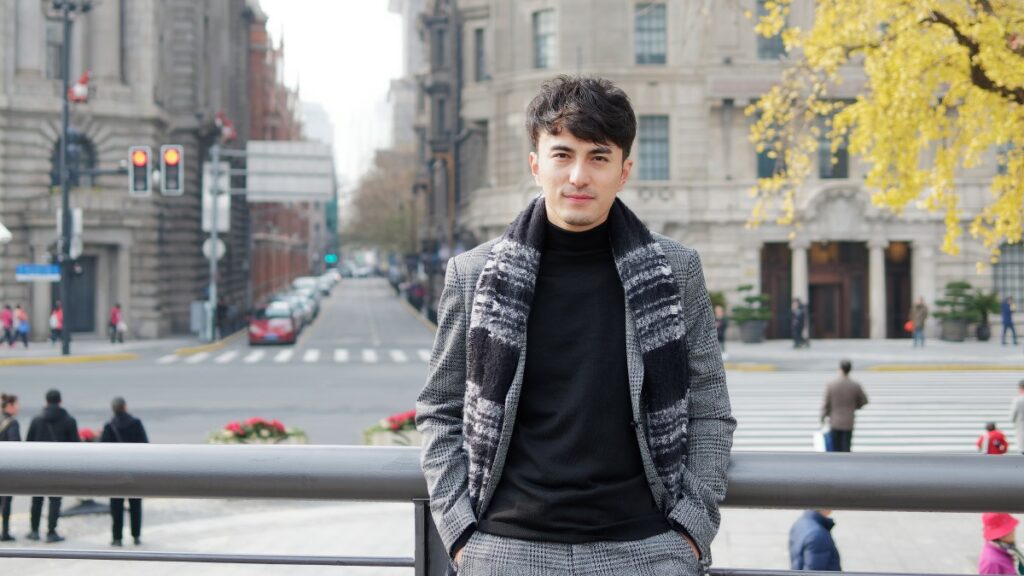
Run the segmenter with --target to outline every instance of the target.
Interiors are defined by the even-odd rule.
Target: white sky
[[[284,39],[285,80],[288,85],[295,86],[298,82],[301,100],[322,103],[335,125],[336,168],[342,183],[354,183],[369,166],[375,149],[389,146],[391,138],[390,116],[385,105],[391,79],[402,75],[402,32],[400,15],[389,13],[386,0],[260,0],[260,5],[268,17],[267,28],[276,43]]]

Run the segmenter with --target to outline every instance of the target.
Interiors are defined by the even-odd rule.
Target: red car
[[[283,343],[294,344],[298,336],[299,329],[290,306],[287,302],[275,301],[257,310],[250,320],[249,327],[249,345],[256,344]]]

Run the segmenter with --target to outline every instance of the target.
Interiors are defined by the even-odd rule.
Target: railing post
[[[415,513],[415,576],[443,576],[447,573],[449,565],[448,554],[433,522],[428,499],[414,499]]]

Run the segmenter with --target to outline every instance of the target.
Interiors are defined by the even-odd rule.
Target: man
[[[0,324],[2,324],[3,330],[3,342],[6,342],[8,345],[13,347],[15,334],[14,329],[14,314],[9,304],[3,306],[3,310],[0,313]]]
[[[919,297],[917,301],[913,306],[911,312],[910,319],[912,323],[913,347],[925,347],[925,338],[924,331],[929,312],[928,308],[925,303],[923,297]]]
[[[51,389],[46,394],[46,406],[42,413],[33,419],[27,432],[26,441],[31,442],[79,442],[77,422],[66,410],[61,407],[61,393],[55,389]],[[48,520],[46,542],[51,543],[64,541],[64,537],[59,535],[56,531],[62,501],[62,497],[49,497]],[[26,537],[30,540],[40,540],[39,527],[44,497],[33,497],[31,509],[31,531]]]
[[[1014,304],[1012,296],[1007,296],[1003,301],[1001,306],[1002,326],[1002,332],[1001,341],[1002,345],[1006,346],[1006,335],[1008,331],[1012,333],[1012,341],[1014,346],[1018,344],[1017,336],[1013,320]]]
[[[1009,443],[1002,431],[998,430],[995,422],[988,422],[985,427],[986,432],[978,438],[976,445],[980,453],[991,455],[1001,455],[1006,453],[1009,448]]]
[[[125,399],[121,397],[115,397],[111,404],[114,416],[104,427],[100,440],[102,442],[135,443],[148,443],[148,438],[142,422],[128,413]],[[124,515],[124,498],[110,498],[110,505],[113,536],[111,546],[122,547]],[[131,531],[135,545],[141,545],[142,503],[140,498],[129,498],[130,517]]]
[[[841,571],[839,552],[830,533],[836,522],[830,518],[831,510],[808,510],[797,520],[791,528],[789,536],[789,545],[791,564],[791,570],[816,571]]]
[[[1015,426],[1017,446],[1019,451],[1024,455],[1024,379],[1018,383],[1019,393],[1017,397],[1013,402],[1011,406],[1011,413],[1010,418]]]
[[[853,366],[849,360],[842,360],[840,364],[839,377],[827,385],[820,419],[823,424],[827,417],[830,421],[830,432],[832,443],[832,452],[850,452],[855,419],[855,412],[863,407],[868,403],[868,399],[861,385],[848,377]]]
[[[118,301],[111,310],[108,325],[108,329],[111,343],[123,342],[123,331],[121,330],[122,320],[122,312],[120,303]]]
[[[626,183],[634,163],[629,157],[637,122],[626,93],[605,79],[561,76],[544,84],[527,109],[527,127],[534,149],[529,155],[530,170],[543,195],[531,201],[502,236],[448,261],[430,374],[417,403],[417,425],[425,438],[422,460],[436,526],[459,574],[699,574],[710,565],[709,549],[718,527],[735,422],[732,416],[712,310],[697,252],[649,231],[616,196]]]
[[[799,297],[793,300],[791,311],[791,329],[794,348],[808,347],[808,343],[803,337],[804,330],[806,322],[806,311]]]

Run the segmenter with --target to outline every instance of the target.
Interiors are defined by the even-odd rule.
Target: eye
[[[557,152],[553,154],[553,157],[556,158],[562,159],[569,158],[568,154],[564,152]]]
[[[607,163],[609,160],[607,157],[603,156],[598,156],[594,157],[595,161]]]

